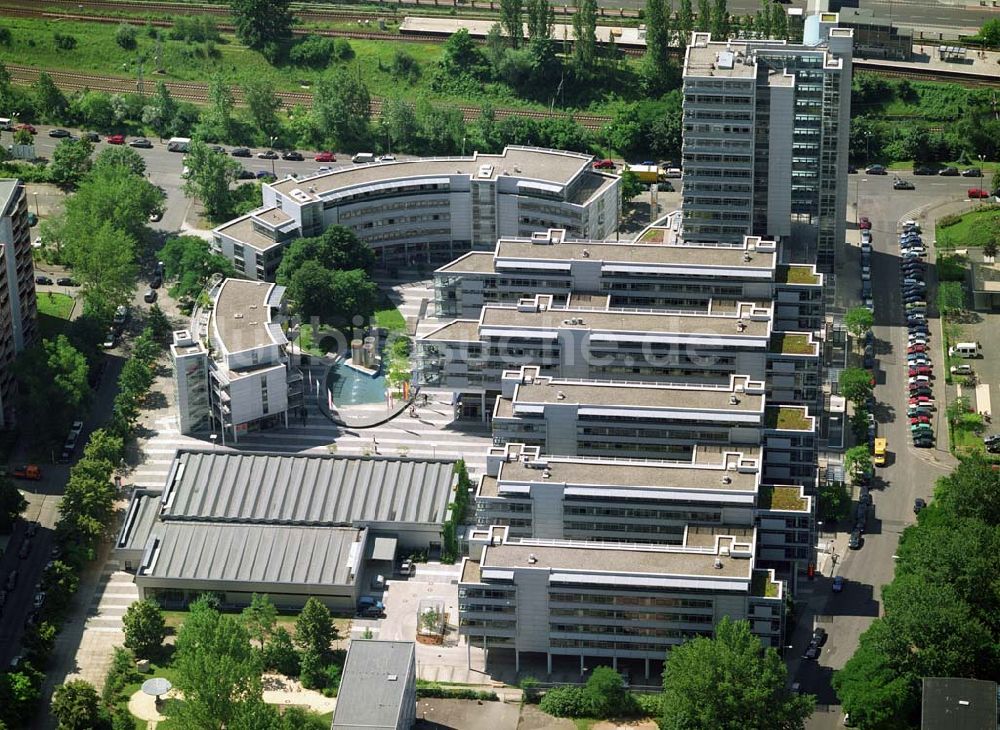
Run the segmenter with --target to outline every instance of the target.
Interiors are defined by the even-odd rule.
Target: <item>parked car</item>
[[[961,176],[964,177],[976,177],[974,178],[982,177],[982,169],[973,167],[975,168],[968,168],[961,171]]]
[[[380,163],[392,162],[396,160],[395,156],[390,154],[386,154],[378,157],[376,161]]]
[[[876,165],[871,165],[865,169],[865,173],[871,175],[886,175],[887,171],[885,167],[879,164],[874,164]]]
[[[118,332],[112,325],[108,330],[102,343],[102,347],[105,349],[112,349],[117,345]]]
[[[913,175],[936,175],[938,171],[934,168],[926,166],[915,166],[913,170]]]
[[[861,531],[855,528],[850,535],[848,545],[849,549],[855,550],[860,549],[863,543],[863,539],[861,533]]]
[[[140,137],[135,139],[128,143],[130,147],[136,148],[151,149],[153,146],[150,140],[144,137]]]
[[[913,183],[906,180],[900,178],[896,178],[893,182],[893,190],[914,190],[915,186]]]
[[[968,198],[973,199],[985,199],[990,197],[990,192],[984,189],[978,188],[969,188],[967,192]]]
[[[71,133],[67,130],[59,128],[54,128],[56,129],[52,129],[48,132],[48,136],[54,138],[67,138],[71,136]]]
[[[163,215],[163,211],[160,209],[156,209],[150,213],[149,218],[149,222],[158,222],[162,220]]]
[[[872,226],[870,219],[866,216],[859,217],[859,229],[864,230],[871,230]]]
[[[918,415],[909,418],[909,425],[925,424],[929,424],[931,420],[929,415]]]
[[[279,158],[279,156],[277,152],[273,150],[260,151],[262,152],[257,153],[257,158],[262,159],[275,160]]]
[[[115,134],[113,135],[109,135],[106,139],[107,143],[115,145],[125,145],[125,136],[120,134]]]
[[[384,614],[384,605],[382,601],[373,596],[365,595],[359,598],[357,602],[357,609],[359,614],[363,616],[374,617],[380,616]]]
[[[335,162],[336,158],[334,154],[328,151],[323,151],[318,153],[314,156],[314,160],[318,162]]]
[[[820,647],[810,643],[804,653],[802,658],[808,660],[817,660],[820,655],[821,651]]]
[[[220,154],[226,154],[225,148],[220,145],[214,144],[206,146],[211,151]]]
[[[79,284],[69,277],[61,277],[56,280],[56,284],[60,286],[75,287]]]
[[[250,149],[245,147],[237,147],[232,149],[230,153],[232,157],[248,158],[252,157],[252,153]]]
[[[264,170],[256,172],[256,178],[260,180],[275,180],[276,178],[274,174],[269,171]]]
[[[47,276],[40,275],[35,277],[36,284],[45,285],[53,285],[53,280]]]
[[[949,166],[941,169],[937,172],[939,176],[958,176],[961,174],[957,168]]]
[[[918,366],[909,368],[909,374],[910,378],[919,377],[929,378],[933,373],[932,367],[927,366]]]
[[[934,444],[934,440],[932,436],[927,435],[925,436],[914,437],[913,442],[914,447],[919,448],[932,448]]]
[[[241,168],[236,175],[238,180],[256,179],[256,174],[251,170]]]
[[[303,161],[304,159],[302,154],[296,151],[287,151],[282,154],[282,159],[289,161]]]
[[[913,510],[915,514],[919,514],[927,505],[926,501],[922,498],[916,498],[914,502]]]
[[[839,593],[843,591],[845,584],[845,580],[843,576],[837,574],[833,579],[831,586],[831,591],[835,593]]]
[[[615,169],[615,164],[613,160],[609,159],[601,159],[593,162],[594,169]]]
[[[399,573],[404,576],[411,576],[414,572],[414,563],[412,559],[408,558],[403,560],[400,566]]]
[[[113,324],[119,328],[124,326],[129,316],[129,310],[127,305],[119,305],[116,309],[113,319]]]

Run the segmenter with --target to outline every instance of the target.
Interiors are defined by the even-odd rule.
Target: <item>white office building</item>
[[[300,179],[291,177],[263,186],[263,208],[214,229],[214,249],[233,263],[237,271],[246,278],[272,281],[284,250],[294,238],[316,236],[332,225],[346,226],[372,247],[380,265],[392,267],[450,261],[463,251],[492,249],[501,236],[526,236],[551,228],[562,228],[573,238],[603,239],[616,232],[620,207],[620,177],[592,169],[592,156],[573,152],[510,146],[500,154],[352,165]]]
[[[715,241],[739,243],[747,233],[790,239],[797,253],[797,260],[815,261],[822,272],[833,271],[835,246],[844,242],[846,206],[853,30],[839,27],[837,13],[820,13],[806,18],[803,44],[769,40],[713,40],[709,33],[695,32],[686,52],[683,74],[683,239],[691,241]]]
[[[171,351],[182,434],[208,430],[221,434],[221,443],[237,442],[243,433],[279,425],[287,427],[289,412],[303,406],[303,377],[286,352],[288,342],[282,330],[284,288],[273,284],[235,279],[215,281],[207,291],[211,306],[196,309],[192,316],[191,329],[175,332]]]

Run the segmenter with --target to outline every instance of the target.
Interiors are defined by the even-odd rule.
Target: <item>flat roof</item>
[[[279,241],[264,234],[253,225],[254,214],[251,213],[228,222],[216,227],[213,232],[224,234],[242,243],[248,244],[259,251],[265,251],[276,246],[283,245],[286,241]]]
[[[15,198],[18,189],[21,185],[20,179],[0,179],[0,214],[6,214],[7,210],[11,203]]]
[[[520,384],[517,388],[513,399],[515,406],[534,403],[547,404],[614,406],[645,409],[681,409],[763,413],[765,398],[763,394],[734,393],[732,387],[718,388],[700,384],[622,383],[611,381],[574,381],[535,378],[534,382]],[[738,403],[730,403],[730,397],[737,395]]]
[[[442,524],[447,517],[454,479],[454,461],[432,459],[424,460],[388,457],[355,457],[330,455],[180,451],[175,458],[165,490],[163,520],[178,521],[220,521],[265,524],[344,526],[370,522]]]
[[[153,529],[138,577],[181,580],[188,582],[203,581],[245,586],[244,590],[251,591],[255,584],[284,585],[345,586],[354,585],[358,545],[364,541],[367,530],[342,527],[318,527],[283,525],[252,525],[221,522],[184,522],[176,521],[160,521]]]
[[[403,713],[402,704],[406,698],[411,673],[415,671],[415,646],[413,642],[363,639],[351,639],[342,674],[331,730],[358,730],[362,728],[396,728]]]
[[[212,315],[214,330],[226,351],[230,353],[242,351],[274,344],[284,344],[275,340],[270,328],[271,314],[269,303],[273,289],[283,292],[284,288],[271,283],[229,278],[223,281],[217,294]]]
[[[746,53],[747,48],[745,43],[711,41],[709,33],[695,33],[693,42],[688,46],[683,71],[683,76],[706,77],[739,78],[750,80],[756,79],[757,69],[756,61],[744,65],[742,58],[737,58],[735,52]],[[728,59],[719,57],[728,53]]]
[[[115,546],[116,549],[131,550],[142,550],[146,545],[150,531],[157,519],[162,494],[159,490],[136,489],[131,497],[122,528]]]
[[[700,466],[694,463],[626,461],[620,459],[578,458],[543,456],[544,470],[521,459],[513,459],[501,465],[498,480],[501,484],[506,482],[560,484],[566,485],[619,487],[641,489],[685,489],[754,492],[759,478],[759,469],[744,471],[725,468],[729,464],[736,464],[740,459],[740,453],[730,453],[724,461]],[[726,484],[721,481],[723,477],[729,479]],[[542,472],[548,472],[549,476],[544,477]]]
[[[653,546],[642,544],[618,546],[614,544],[570,541],[540,541],[525,540],[518,542],[506,542],[486,547],[480,560],[481,570],[492,568],[506,568],[568,570],[592,573],[607,573],[732,577],[750,579],[753,563],[752,559],[721,556],[717,552],[692,551],[681,546]],[[718,547],[727,546],[735,540],[717,536]],[[722,564],[717,567],[717,560]]]
[[[582,172],[589,169],[593,156],[582,153],[508,145],[502,154],[475,154],[465,157],[435,158],[367,164],[341,168],[323,174],[302,179],[287,179],[269,184],[271,188],[287,197],[297,188],[313,200],[332,191],[353,186],[419,177],[461,175],[480,180],[494,180],[503,176],[531,179],[566,185]],[[488,176],[479,176],[483,166],[492,166]]]
[[[443,272],[487,273],[494,273],[494,256],[491,252],[475,251],[464,254],[436,271]]]
[[[433,330],[420,338],[417,338],[421,341],[438,341],[453,342],[458,341],[465,342],[478,341],[479,322],[476,320],[455,320]]]
[[[997,723],[997,683],[987,680],[952,678],[924,677],[922,681],[922,730],[993,730]]]
[[[760,340],[770,335],[770,319],[740,319],[734,315],[714,315],[701,312],[681,313],[650,311],[605,310],[555,307],[539,311],[526,311],[517,307],[491,304],[483,307],[481,317],[482,327],[513,327],[543,330],[564,329],[583,329],[591,331],[622,332],[633,334],[646,333],[654,336],[676,333],[731,338],[734,342]],[[738,329],[737,322],[743,322],[743,331]],[[580,321],[569,324],[566,319]]]

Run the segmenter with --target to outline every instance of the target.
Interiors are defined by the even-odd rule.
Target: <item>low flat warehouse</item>
[[[184,605],[206,591],[221,593],[223,602],[235,606],[248,604],[253,593],[268,593],[279,607],[297,608],[313,595],[335,609],[352,609],[364,584],[363,575],[368,564],[395,560],[397,551],[434,551],[440,547],[442,526],[449,518],[457,478],[453,461],[370,457],[183,451],[178,453],[162,490],[139,490],[133,496],[115,550],[129,571],[133,569],[141,597],[155,597],[165,605]]]

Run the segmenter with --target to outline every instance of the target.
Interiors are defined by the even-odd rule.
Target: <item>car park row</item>
[[[933,360],[931,355],[930,332],[927,319],[928,305],[925,258],[927,254],[926,248],[923,244],[920,227],[914,220],[904,221],[899,237],[900,265],[900,286],[903,311],[907,326],[907,341],[906,358],[908,398],[907,411],[907,421],[913,445],[918,448],[931,448],[934,444],[934,427],[932,423],[935,404],[933,396]]]

